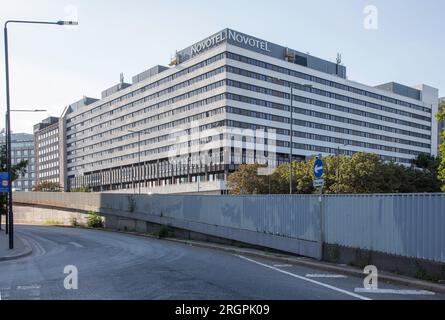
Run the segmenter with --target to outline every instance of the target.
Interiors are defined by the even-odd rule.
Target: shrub
[[[169,235],[169,227],[165,225],[162,225],[159,230],[154,233],[154,237],[155,236],[159,238],[167,238]]]
[[[90,211],[88,214],[87,223],[88,227],[93,228],[102,228],[103,226],[103,221],[101,216],[96,212]]]

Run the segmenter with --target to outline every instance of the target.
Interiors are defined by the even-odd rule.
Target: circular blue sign
[[[322,160],[321,159],[317,159],[314,164],[314,176],[317,178],[321,178],[323,176],[324,170],[324,165]]]

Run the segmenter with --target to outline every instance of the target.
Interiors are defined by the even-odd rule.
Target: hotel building
[[[62,116],[61,135],[66,141],[61,158],[61,181],[67,190],[84,186],[103,192],[184,193],[188,192],[225,193],[228,174],[236,169],[239,164],[257,162],[275,165],[289,161],[291,134],[293,139],[292,156],[294,160],[304,159],[318,154],[326,155],[339,153],[349,155],[361,151],[378,154],[383,160],[406,164],[421,153],[436,155],[438,146],[438,124],[434,117],[438,109],[438,90],[426,85],[410,87],[393,82],[373,87],[348,80],[346,67],[230,29],[225,29],[177,53],[169,66],[156,66],[133,77],[131,84],[123,81],[103,92],[101,99],[86,98],[66,108]]]

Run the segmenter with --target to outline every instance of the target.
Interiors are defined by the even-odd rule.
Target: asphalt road
[[[2,300],[29,299],[35,300],[68,299],[176,299],[272,300],[329,299],[339,300],[352,299],[445,299],[444,294],[430,294],[426,292],[408,291],[417,289],[379,283],[379,289],[387,289],[396,290],[389,292],[367,293],[356,292],[356,288],[363,287],[363,279],[337,274],[331,274],[318,270],[305,267],[286,265],[272,260],[244,257],[221,251],[194,247],[172,242],[104,231],[52,227],[18,226],[16,232],[33,247],[33,255],[13,261],[0,262],[0,292]],[[64,286],[64,268],[69,265],[77,266],[78,274],[78,290],[67,290]]]

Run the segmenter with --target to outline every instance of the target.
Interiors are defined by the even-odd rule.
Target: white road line
[[[28,286],[17,286],[17,288],[15,289],[20,290],[31,290],[40,289],[40,286],[38,285],[30,285]]]
[[[84,248],[85,247],[75,242],[71,242],[69,243],[76,247],[80,248]]]
[[[276,265],[274,265],[274,267],[281,268],[288,268],[293,266],[289,264],[281,264],[283,265],[278,264]]]
[[[269,265],[261,263],[257,261],[244,257],[240,255],[235,255],[240,258],[251,262],[262,266],[279,272],[299,279],[305,281],[336,291],[362,300],[373,300],[364,296],[353,293],[324,283],[320,282],[301,276],[282,270],[279,269]]]
[[[306,277],[309,278],[346,278],[348,277],[344,275],[328,274],[306,274]]]
[[[422,290],[404,290],[384,289],[374,289],[356,288],[354,291],[357,293],[378,294],[385,294],[406,295],[435,295],[435,293],[430,291]]]

